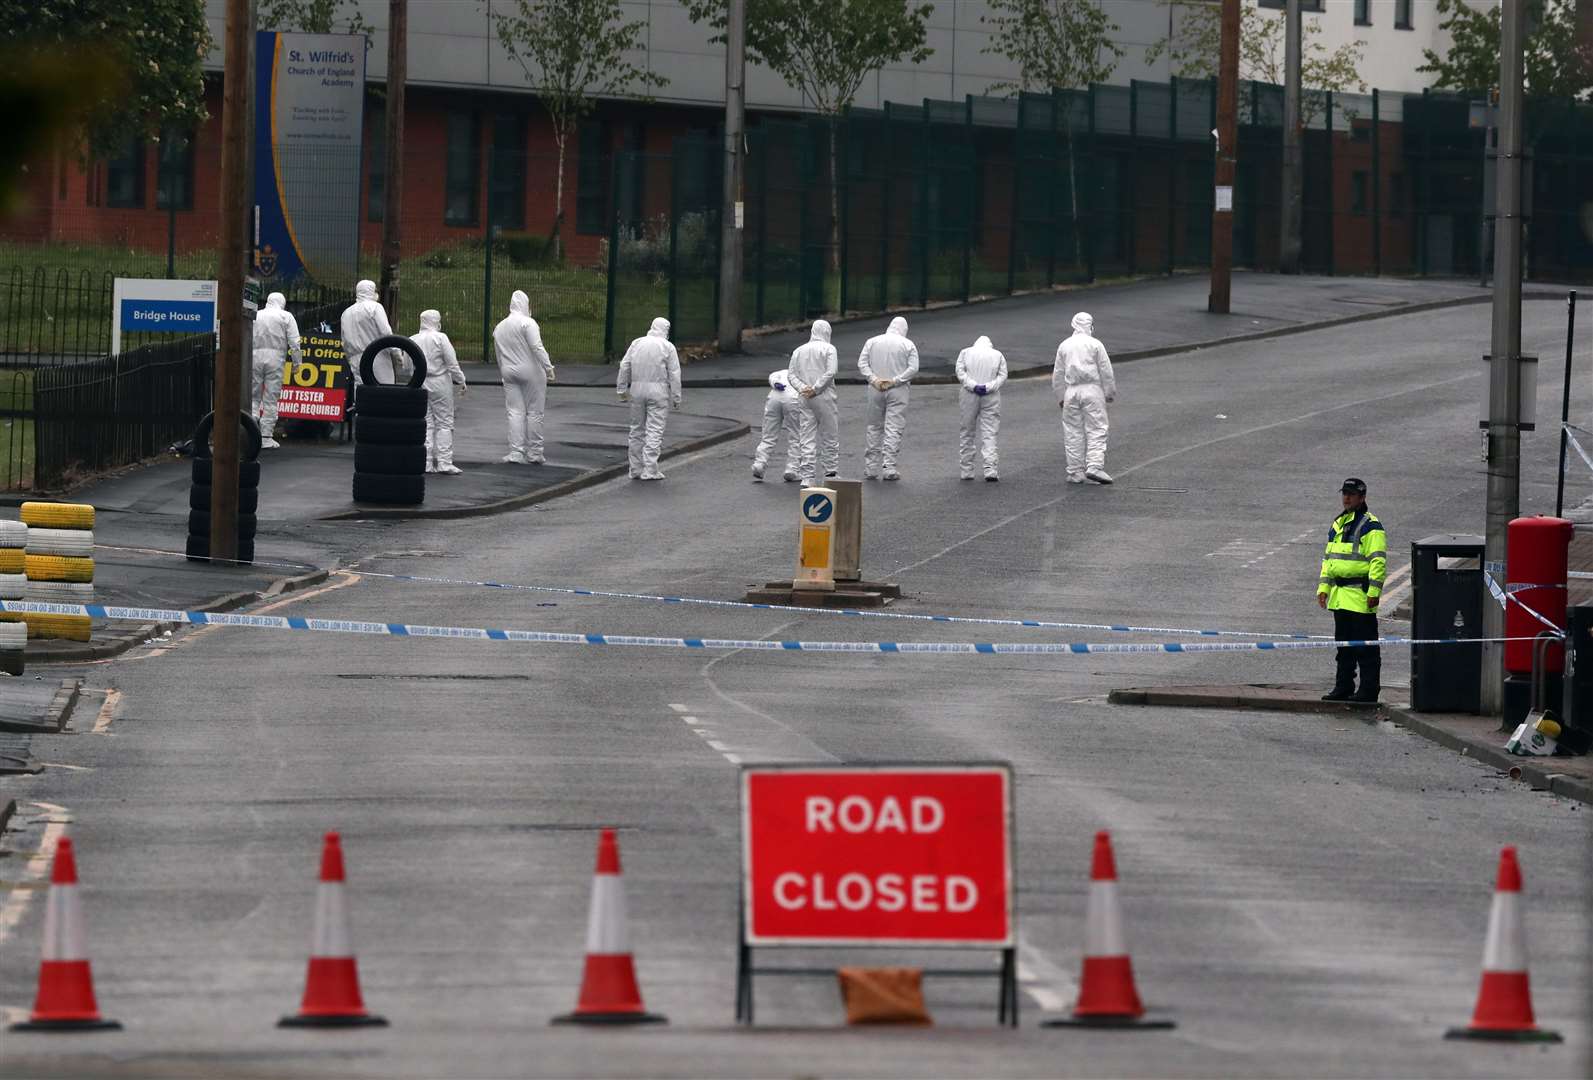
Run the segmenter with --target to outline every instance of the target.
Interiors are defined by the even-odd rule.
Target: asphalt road
[[[116,691],[34,752],[61,766],[7,785],[24,807],[13,851],[36,849],[49,821],[73,822],[101,1006],[128,1025],[121,1034],[0,1039],[0,1072],[12,1076],[1008,1075],[1012,1076],[1581,1076],[1588,1066],[1588,813],[1380,722],[1330,716],[1107,707],[1113,686],[1329,678],[1327,652],[1035,657],[822,655],[514,645],[201,628],[82,671],[90,687]],[[1482,529],[1484,477],[1476,423],[1489,314],[1469,308],[1123,365],[1112,415],[1111,488],[1063,484],[1056,406],[1043,379],[1005,389],[1001,485],[956,480],[955,387],[914,392],[901,483],[866,485],[864,569],[911,594],[895,611],[1321,633],[1331,628],[1312,600],[1321,541],[1345,474],[1366,477],[1398,571],[1419,536]],[[843,1030],[833,981],[761,981],[756,1032],[732,1026],[738,851],[736,767],[730,760],[1008,759],[1016,766],[1023,1028],[997,1030],[989,984],[930,981],[931,1030]],[[357,570],[736,599],[747,584],[790,573],[796,498],[790,485],[750,483],[751,438],[675,462],[664,484],[610,483],[529,511],[469,522],[321,526],[295,539],[295,558],[311,539]],[[277,609],[305,616],[621,633],[852,640],[1109,640],[1111,635],[696,608],[338,575]],[[1144,998],[1178,1018],[1176,1031],[1145,1034],[1038,1029],[1037,1016],[1070,1005],[1080,953],[1091,835],[1100,827],[1115,834],[1129,943]],[[596,827],[619,827],[638,964],[648,1006],[671,1017],[669,1028],[628,1031],[549,1029],[546,1021],[575,1002]],[[1569,1041],[1548,1049],[1443,1042],[1441,1032],[1471,1015],[1498,848],[1521,846],[1537,1015]],[[302,991],[320,833],[343,830],[366,1000],[394,1026],[359,1032],[276,1031]],[[1552,511],[1563,307],[1527,305],[1525,351],[1541,356],[1538,432],[1524,446],[1523,512]],[[26,887],[0,898],[0,1003],[27,1006],[44,904]],[[694,409],[755,420],[762,393],[699,391]],[[862,395],[843,393],[843,475],[860,472]],[[1572,470],[1572,502],[1593,491],[1593,473]],[[11,855],[0,878],[25,879],[24,855]],[[872,960],[933,964],[933,955],[890,953]],[[1384,679],[1401,683],[1409,666],[1395,653]],[[1574,413],[1593,409],[1584,375]]]

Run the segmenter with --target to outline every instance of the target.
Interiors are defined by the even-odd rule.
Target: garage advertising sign
[[[1010,765],[999,764],[953,765],[744,765],[741,776],[743,912],[745,945],[908,945],[1009,948],[1015,945],[1012,780]]]
[[[347,387],[348,377],[340,331],[324,322],[300,337],[302,363],[296,365],[289,359],[285,362],[283,384],[278,407],[278,418],[339,422],[344,419],[347,405]]]

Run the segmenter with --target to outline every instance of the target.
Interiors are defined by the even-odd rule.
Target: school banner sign
[[[259,276],[277,281],[307,275],[325,283],[356,278],[361,214],[361,169],[366,40],[363,36],[264,32],[257,35],[254,265]]]

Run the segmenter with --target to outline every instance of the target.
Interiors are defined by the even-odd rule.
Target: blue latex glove
[[[973,392],[979,396],[985,396],[988,392],[987,387],[983,384],[975,385]]]
[[[777,382],[773,384],[774,389],[778,391],[785,391],[787,388],[785,384]]]

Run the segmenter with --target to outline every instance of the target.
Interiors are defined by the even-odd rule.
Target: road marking
[[[50,872],[59,840],[66,830],[67,821],[50,820],[42,834],[39,847],[22,869],[19,887],[14,887],[0,909],[0,944],[4,944],[20,923],[34,895],[41,890],[36,884]],[[31,804],[51,815],[68,813],[65,808],[56,804],[35,801]]]
[[[687,705],[675,703],[670,703],[668,707],[678,713],[685,713],[687,710]]]
[[[1048,510],[1045,520],[1042,545],[1041,573],[1047,575],[1054,572],[1054,559],[1056,515],[1056,511],[1054,507]]]
[[[700,719],[694,716],[687,715],[680,718],[689,725],[696,725],[701,723]]]
[[[104,699],[97,715],[91,734],[98,735],[105,735],[118,712],[123,698],[123,691],[108,688],[104,693]]]
[[[79,771],[84,772],[91,771],[95,771],[95,767],[93,767],[46,761],[40,763],[48,768],[53,768],[62,769],[70,771]]]

